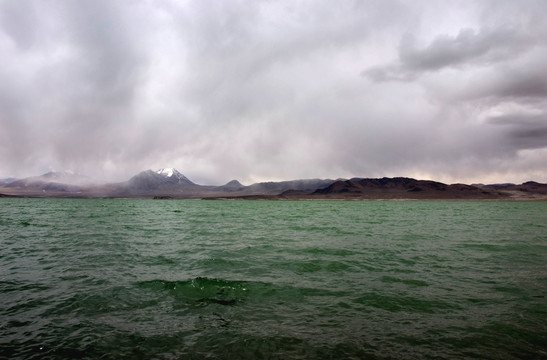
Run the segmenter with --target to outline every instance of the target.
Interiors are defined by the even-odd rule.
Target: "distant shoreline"
[[[175,169],[163,169],[158,171],[146,170],[124,182],[98,185],[78,185],[62,183],[64,174],[47,173],[41,176],[17,180],[0,186],[0,197],[57,198],[102,198],[153,199],[262,200],[335,200],[345,201],[388,200],[400,201],[423,200],[432,201],[436,200],[511,201],[547,201],[547,184],[530,181],[519,185],[506,183],[502,184],[447,184],[430,180],[420,180],[404,177],[384,178],[358,178],[331,180],[327,179],[301,179],[288,181],[255,183],[247,186],[233,180],[222,186],[201,185],[194,183]]]
[[[121,197],[100,197],[66,196],[58,196],[16,195],[0,194],[0,199],[4,198],[9,199],[54,199],[113,200],[202,200],[233,201],[371,201],[390,201],[397,202],[420,201],[452,201],[463,202],[467,201],[494,202],[538,202],[547,201],[547,196],[543,197],[517,197],[483,198],[467,198],[447,197],[443,198],[433,197],[414,198],[392,197],[322,197],[315,196],[304,197],[291,197],[275,195],[265,195],[231,196],[207,197],[200,198],[198,197],[171,197],[163,196],[159,197],[143,196]]]
[[[201,200],[224,200],[228,201],[232,200],[245,200],[250,201],[257,200],[280,201],[468,201],[501,202],[524,202],[547,201],[547,197],[527,197],[485,198],[459,198],[455,197],[437,198],[432,197],[416,198],[383,197],[312,197],[287,197],[272,195],[258,195],[256,196],[251,195],[247,196],[221,197],[211,197],[201,198]],[[185,200],[173,198],[172,200]]]

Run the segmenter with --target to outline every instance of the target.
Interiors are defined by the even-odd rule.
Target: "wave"
[[[136,284],[139,288],[167,294],[188,305],[205,306],[209,304],[215,304],[228,306],[241,305],[251,302],[255,305],[260,302],[261,307],[275,306],[286,303],[292,303],[296,301],[305,301],[305,297],[326,296],[336,297],[342,295],[340,292],[326,289],[293,286],[289,284],[274,284],[266,282],[228,280],[204,277],[197,277],[191,279],[179,281],[170,281],[157,279],[148,281],[143,281]]]
[[[247,298],[250,285],[249,283],[238,281],[233,281],[203,277],[196,277],[196,278],[183,281],[152,280],[148,281],[138,282],[137,287],[157,291],[164,291],[169,293],[180,299],[184,299],[190,302],[194,302],[198,304],[207,304],[211,303],[223,305],[235,305],[243,301]]]

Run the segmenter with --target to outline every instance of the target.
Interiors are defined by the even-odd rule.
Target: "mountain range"
[[[19,179],[0,179],[0,196],[95,198],[151,198],[164,199],[168,198],[189,199],[308,199],[478,199],[491,200],[502,199],[547,200],[547,185],[531,181],[519,185],[513,184],[449,184],[428,180],[419,180],[403,177],[385,178],[358,178],[333,180],[327,179],[306,179],[276,182],[261,182],[246,186],[235,179],[221,186],[200,185],[193,182],[174,168],[164,168],[156,171],[148,170],[140,172],[126,181],[115,183],[95,184],[86,176],[72,172],[49,172],[43,175]]]

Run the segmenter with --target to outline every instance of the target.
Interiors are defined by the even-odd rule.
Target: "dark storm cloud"
[[[535,40],[523,31],[512,28],[501,28],[499,29],[483,29],[478,32],[472,29],[462,29],[456,36],[440,35],[424,48],[419,47],[410,35],[403,37],[399,45],[399,63],[372,68],[364,71],[363,75],[367,76],[376,81],[401,80],[412,80],[424,73],[432,71],[437,71],[447,67],[455,67],[485,65],[505,60],[515,54],[519,54],[534,46]]]
[[[514,146],[518,149],[534,149],[547,147],[547,114],[536,114],[516,113],[508,115],[492,117],[487,120],[488,123],[501,127],[505,138],[504,143],[510,146]]]
[[[378,83],[392,82],[413,85],[418,84],[423,88],[431,102],[436,105],[438,112],[430,121],[437,124],[426,132],[433,137],[430,143],[439,142],[429,148],[436,153],[430,159],[437,163],[436,167],[440,172],[456,174],[472,170],[479,172],[508,172],[528,163],[522,159],[524,155],[534,157],[528,150],[536,149],[540,155],[547,146],[547,140],[545,132],[547,115],[547,79],[543,64],[547,63],[546,28],[543,21],[539,21],[538,14],[547,10],[545,2],[522,2],[520,7],[508,2],[486,5],[479,13],[484,16],[484,22],[475,28],[462,27],[452,35],[444,33],[434,34],[429,41],[420,40],[412,33],[406,33],[401,36],[397,50],[397,60],[367,68],[362,74],[366,78]],[[453,171],[438,163],[444,161],[461,170]],[[502,119],[511,119],[511,123],[500,126]],[[427,149],[423,144],[417,148]],[[480,170],[480,162],[484,167]]]
[[[335,5],[327,1],[302,2],[174,1],[6,1],[0,4],[0,176],[30,176],[53,167],[121,179],[148,168],[175,166],[196,182],[222,183],[236,177],[245,182],[309,177],[394,176],[428,177],[446,181],[524,180],[527,176],[547,182],[545,130],[547,85],[547,27],[542,19],[547,3],[534,1],[500,1],[441,3],[434,1],[342,1]]]

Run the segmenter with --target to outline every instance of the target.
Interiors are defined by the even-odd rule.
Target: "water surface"
[[[547,202],[366,201],[246,201],[59,199],[0,199],[0,357],[25,359],[100,358],[104,359],[247,358],[290,359],[311,358],[420,359],[435,358],[538,359],[547,357]]]

